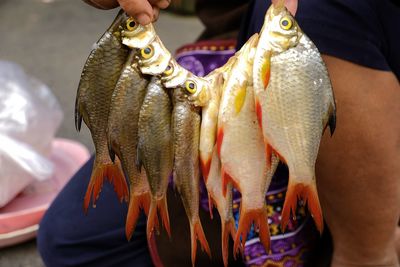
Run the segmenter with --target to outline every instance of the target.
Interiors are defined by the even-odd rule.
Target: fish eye
[[[185,86],[186,90],[191,94],[192,94],[196,93],[197,89],[197,87],[195,83],[193,81],[189,80],[187,82],[186,80]]]
[[[153,50],[152,46],[149,46],[143,49],[141,49],[141,57],[145,59],[147,59],[151,58],[154,54],[154,48]]]
[[[126,27],[129,31],[133,31],[137,26],[137,23],[131,18],[129,18],[126,22]]]
[[[287,16],[283,17],[280,21],[280,24],[281,28],[285,30],[289,30],[291,29],[293,25],[293,21],[292,20],[289,16]]]
[[[170,66],[169,64],[164,72],[164,75],[167,76],[171,75],[173,73],[174,69],[172,65],[170,63]]]

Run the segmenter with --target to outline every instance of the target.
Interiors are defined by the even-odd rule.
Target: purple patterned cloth
[[[269,190],[266,195],[269,228],[271,236],[271,253],[267,254],[259,240],[257,232],[252,229],[248,236],[244,251],[244,258],[246,266],[272,266],[295,267],[302,267],[307,256],[310,247],[315,241],[317,234],[311,222],[311,217],[308,215],[303,207],[299,208],[295,219],[290,222],[286,231],[282,233],[280,226],[281,213],[285,197],[288,179],[288,175],[286,167],[280,165],[272,181]],[[235,41],[206,41],[188,45],[178,50],[176,57],[178,63],[188,70],[199,76],[204,76],[213,70],[223,65],[235,52]],[[239,209],[241,197],[238,191],[234,189],[233,200],[233,212],[236,224],[238,227]],[[207,211],[209,207],[207,194],[203,182],[201,193],[201,206]]]

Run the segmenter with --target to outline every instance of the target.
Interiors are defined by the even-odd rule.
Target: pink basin
[[[29,186],[22,192],[17,197],[4,207],[0,209],[0,248],[3,247],[16,244],[30,239],[36,236],[39,222],[50,204],[63,187],[79,168],[89,159],[90,155],[87,149],[82,145],[74,141],[63,139],[55,139],[52,144],[52,151],[49,159],[54,163],[55,168],[53,176],[47,180],[40,182],[35,182]]]

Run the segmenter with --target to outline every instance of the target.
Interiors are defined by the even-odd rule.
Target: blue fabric
[[[96,204],[97,208],[89,208],[86,216],[83,211],[83,199],[92,169],[93,157],[76,174],[56,198],[45,215],[40,225],[37,239],[38,249],[46,266],[51,267],[80,266],[93,266],[97,267],[108,266],[128,267],[137,266],[144,267],[153,265],[147,248],[146,229],[145,216],[140,217],[131,241],[127,241],[125,234],[125,222],[127,211],[127,205],[119,202],[111,184],[106,181]]]
[[[302,29],[316,45],[321,53],[334,56],[364,66],[380,70],[392,71],[400,81],[400,8],[394,1],[382,0],[300,0],[296,16],[296,19]],[[238,44],[240,48],[252,34],[259,32],[264,21],[264,15],[271,2],[270,0],[252,0],[251,6],[243,24]]]

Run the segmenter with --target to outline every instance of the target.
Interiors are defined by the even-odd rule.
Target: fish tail
[[[200,220],[198,219],[194,224],[190,223],[191,239],[191,253],[192,265],[194,266],[196,260],[197,244],[197,239],[199,240],[201,247],[202,251],[205,251],[211,259],[211,254],[207,239],[206,239]]]
[[[259,231],[259,238],[265,249],[268,253],[270,250],[270,236],[267,218],[267,212],[265,206],[264,208],[251,210],[245,210],[241,208],[240,218],[239,221],[239,226],[235,237],[234,244],[234,255],[236,255],[239,249],[240,241],[241,238],[241,243],[243,249],[247,239],[247,235],[250,230],[253,223],[255,227],[257,227]]]
[[[222,231],[221,235],[222,243],[222,253],[224,265],[226,267],[228,266],[228,259],[229,251],[228,253],[229,245],[229,235],[231,236],[233,240],[234,240],[236,233],[236,229],[234,219],[233,221],[233,218],[228,221],[222,222],[222,219],[221,221]]]
[[[167,200],[166,196],[165,196],[157,201],[157,205],[165,230],[166,230],[169,237],[170,239],[171,237],[170,225],[168,209]],[[158,224],[158,222],[155,223]]]
[[[92,199],[92,204],[94,208],[97,200],[101,191],[104,181],[105,172],[105,168],[104,165],[97,163],[95,159],[92,172],[90,179],[84,199],[84,203],[83,207],[86,214],[91,201]]]
[[[157,267],[164,267],[164,266],[159,256],[156,242],[154,234],[149,240],[148,238],[148,245],[151,258],[154,266]]]
[[[323,218],[322,211],[320,205],[316,186],[315,182],[310,184],[306,184],[299,182],[294,182],[289,178],[289,183],[286,195],[285,201],[282,212],[281,227],[284,232],[290,220],[290,215],[295,216],[297,207],[297,200],[302,199],[306,203],[311,214],[315,222],[317,229],[321,234],[323,230]]]
[[[255,107],[257,119],[259,125],[261,129],[263,128],[262,121],[262,107],[259,101],[258,97],[255,97]]]
[[[143,209],[147,216],[149,212],[150,200],[150,196],[149,192],[145,192],[145,193],[139,195],[131,193],[127,217],[126,222],[126,236],[128,240],[130,240],[135,230],[136,225],[138,218],[140,214],[140,210]]]
[[[210,171],[211,163],[211,157],[207,156],[205,159],[202,157],[200,158],[200,162],[202,173],[203,178],[205,183],[207,183],[208,176]]]
[[[213,200],[209,192],[208,194],[208,202],[209,208],[210,218],[213,219]]]
[[[105,174],[110,182],[113,184],[115,192],[116,192],[118,197],[121,203],[123,201],[128,202],[129,198],[129,193],[127,183],[124,175],[121,169],[120,164],[121,163],[116,163],[114,164],[107,164],[103,167],[105,167]]]

